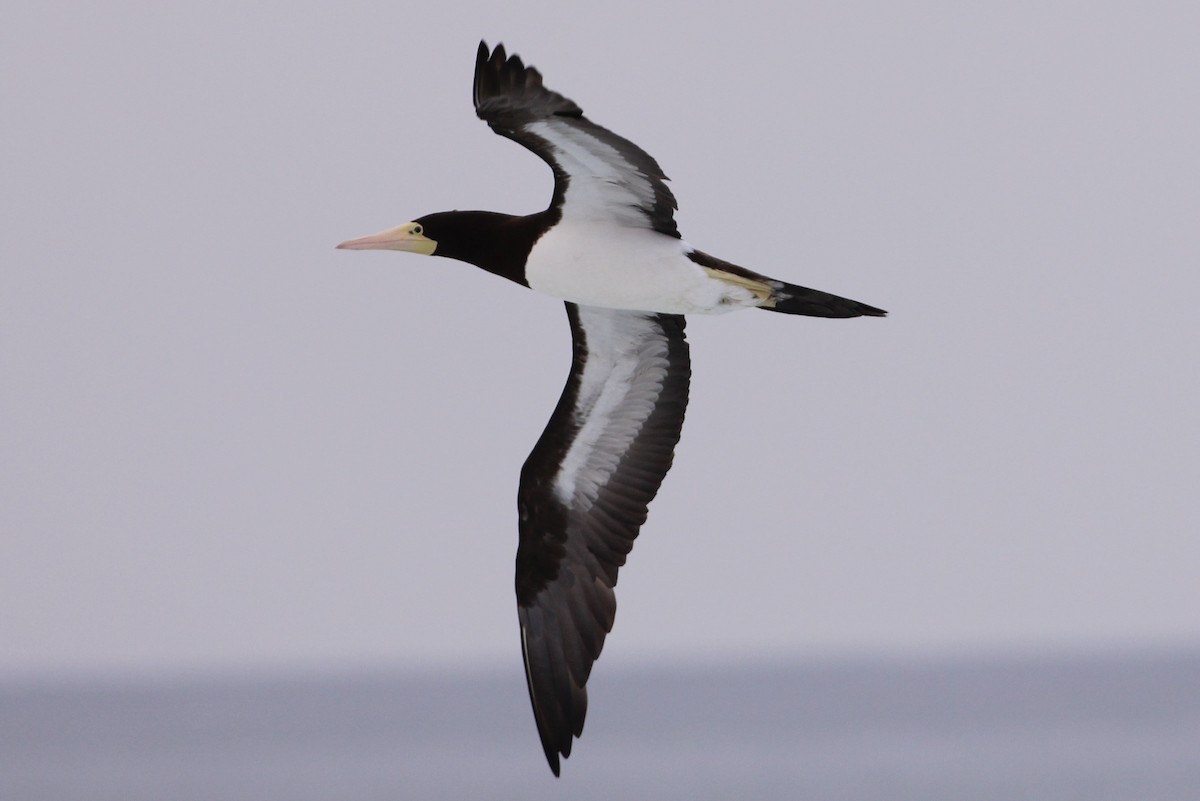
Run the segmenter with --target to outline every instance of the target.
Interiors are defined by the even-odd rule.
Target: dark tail
[[[714,277],[751,290],[762,300],[758,308],[781,313],[830,318],[848,318],[862,316],[886,317],[886,311],[869,305],[821,291],[790,284],[767,277],[700,251],[693,250],[687,253],[688,258],[702,267]]]
[[[860,302],[817,290],[772,280],[770,284],[774,290],[770,299],[758,308],[781,313],[831,318],[848,318],[862,316],[887,316],[886,311]]]

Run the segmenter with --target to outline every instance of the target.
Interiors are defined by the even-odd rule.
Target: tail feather
[[[831,318],[848,318],[862,316],[887,316],[886,311],[860,302],[821,291],[777,281],[769,281],[773,291],[771,297],[757,308],[782,313]]]
[[[700,251],[693,250],[688,253],[688,258],[702,267],[713,277],[749,290],[761,300],[757,308],[782,313],[831,318],[848,318],[862,316],[886,316],[886,311],[863,303],[828,293],[772,279]]]

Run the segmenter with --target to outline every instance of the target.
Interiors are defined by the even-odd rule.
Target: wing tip
[[[543,742],[543,749],[548,763],[553,775],[558,779],[561,775],[561,765],[558,750],[548,743]]]
[[[577,684],[565,663],[546,651],[546,639],[536,636],[531,644],[529,634],[532,623],[528,620],[529,608],[519,605],[521,641],[527,688],[540,742],[549,767],[556,777],[560,776],[562,759],[570,757],[574,740],[582,735],[587,708],[586,681]]]
[[[473,93],[473,100],[477,115],[483,119],[507,112],[527,112],[536,116],[551,115],[580,117],[583,113],[581,108],[571,100],[544,87],[542,75],[535,67],[527,66],[518,55],[508,53],[502,42],[490,50],[486,40],[481,40],[477,49]]]

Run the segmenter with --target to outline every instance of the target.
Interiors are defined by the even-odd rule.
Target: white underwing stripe
[[[564,505],[588,507],[596,499],[599,489],[607,483],[653,411],[662,391],[668,371],[668,343],[652,317],[641,313],[579,307],[579,322],[586,340],[587,356],[580,382],[574,414],[577,433],[564,457],[554,483],[556,495]]]
[[[555,160],[569,177],[562,213],[564,218],[589,219],[618,219],[625,223],[642,227],[650,227],[647,211],[655,205],[655,190],[649,178],[613,147],[571,123],[548,120],[529,124],[526,130],[546,141],[550,146]]]

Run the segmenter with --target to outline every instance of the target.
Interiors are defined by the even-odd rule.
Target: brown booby
[[[838,296],[773,279],[696,250],[680,237],[673,214],[678,205],[657,162],[635,144],[588,120],[575,102],[545,87],[540,73],[500,47],[479,43],[473,90],[475,113],[495,131],[536,153],[554,172],[554,191],[548,209],[524,217],[487,211],[453,211],[430,214],[381,233],[341,243],[338,248],[399,250],[457,259],[564,301],[573,339],[573,361],[565,388],[544,432],[522,467],[518,496],[519,532],[515,582],[522,649],[529,693],[544,752],[555,775],[583,728],[587,703],[586,682],[614,621],[616,580],[673,458],[688,400],[690,365],[684,315],[755,308],[782,313],[835,318],[886,315],[883,310]]]

